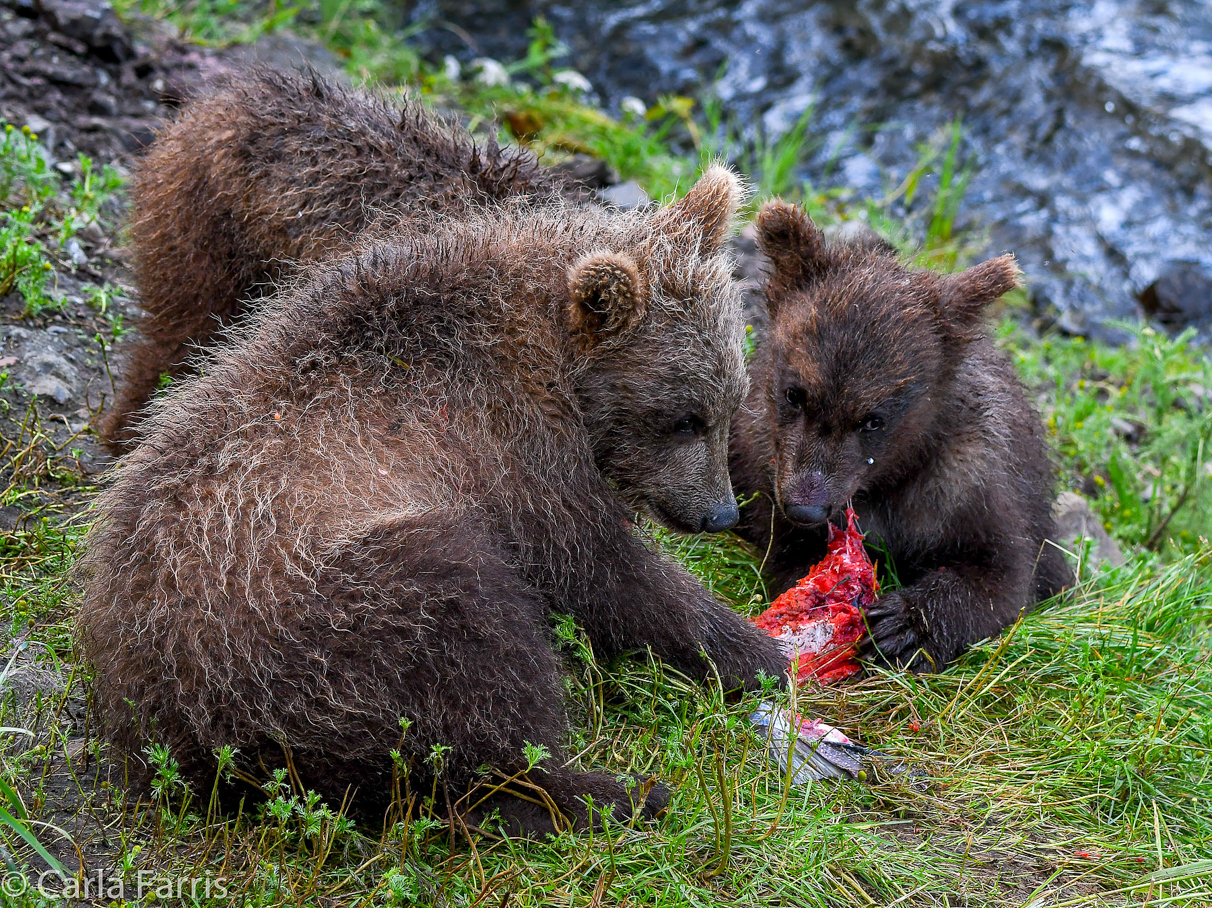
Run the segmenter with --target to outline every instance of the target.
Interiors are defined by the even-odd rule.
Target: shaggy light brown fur
[[[524,744],[547,746],[553,756],[529,777],[546,789],[567,822],[592,823],[584,796],[621,819],[633,815],[632,793],[612,775],[567,769],[562,684],[545,617],[551,609],[574,614],[602,658],[644,647],[696,679],[718,674],[730,685],[753,685],[759,672],[780,676],[786,663],[773,643],[628,530],[634,508],[681,529],[698,529],[723,507],[734,508],[727,472],[728,421],[746,391],[738,295],[719,241],[738,200],[736,178],[716,168],[679,203],[659,212],[624,215],[577,209],[513,210],[433,220],[414,233],[313,269],[297,287],[268,302],[248,328],[150,410],[144,441],[117,467],[111,486],[100,496],[82,567],[87,584],[79,625],[82,647],[95,672],[95,699],[107,738],[137,763],[147,741],[164,742],[195,785],[210,788],[216,747],[233,745],[249,773],[283,765],[287,748],[305,783],[339,801],[350,785],[372,803],[387,794],[393,748],[400,747],[414,789],[430,790],[434,746],[449,746],[440,780],[457,798],[488,764],[508,774],[525,769]],[[516,798],[496,799],[507,830],[534,833],[554,828],[551,816]],[[649,815],[665,802],[659,787],[648,796]],[[401,744],[400,718],[412,723]]]
[[[732,475],[740,493],[760,493],[744,514],[741,531],[764,549],[768,545],[775,592],[787,589],[825,553],[825,522],[840,519],[851,500],[878,560],[894,569],[903,589],[883,595],[869,612],[868,656],[915,670],[939,669],[979,640],[998,633],[1041,598],[1055,594],[1073,579],[1061,551],[1051,543],[1054,476],[1039,418],[1027,400],[1012,364],[994,347],[982,317],[987,306],[1017,284],[1018,272],[1011,256],[994,259],[952,276],[907,269],[886,249],[871,243],[828,244],[805,212],[775,200],[762,207],[757,224],[761,246],[774,267],[766,291],[770,325],[751,367],[751,391],[733,426]]]
[[[167,127],[138,166],[131,185],[132,219],[130,229],[135,279],[144,313],[125,352],[116,400],[105,411],[98,426],[110,449],[121,454],[136,436],[138,414],[165,374],[175,378],[188,371],[191,351],[206,346],[254,300],[300,261],[315,261],[348,248],[371,223],[440,212],[455,213],[518,195],[536,201],[580,196],[576,185],[539,165],[527,151],[475,144],[462,127],[439,118],[412,100],[395,103],[327,81],[312,71],[281,74],[262,67],[233,79],[213,95],[188,104],[176,121]]]

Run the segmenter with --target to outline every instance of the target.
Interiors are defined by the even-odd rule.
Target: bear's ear
[[[770,261],[773,269],[767,285],[767,307],[774,307],[784,294],[800,288],[824,270],[825,240],[822,233],[803,209],[780,199],[774,199],[765,203],[759,211],[755,223],[760,248]]]
[[[689,238],[704,254],[713,254],[722,249],[732,225],[733,220],[746,194],[739,178],[728,168],[719,164],[712,164],[682,199],[662,209],[657,215],[658,225],[668,233]]]
[[[965,329],[977,323],[988,306],[1009,291],[1021,285],[1021,274],[1013,255],[1005,255],[971,267],[962,272],[944,277],[941,299],[943,317],[960,329]]]
[[[597,251],[584,256],[569,270],[570,328],[582,349],[587,350],[608,338],[624,333],[642,319],[646,305],[646,291],[643,279],[634,261],[626,255],[607,251]]]

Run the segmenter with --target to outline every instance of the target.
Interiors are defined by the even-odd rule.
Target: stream
[[[1170,328],[1191,323],[1212,338],[1212,4],[1195,0],[979,0],[975,2],[795,0],[592,0],[583,3],[427,0],[408,7],[411,22],[430,24],[419,37],[433,54],[453,53],[463,61],[482,55],[508,60],[524,56],[530,22],[543,14],[572,52],[564,62],[586,75],[608,110],[631,94],[652,105],[660,94],[716,95],[733,121],[774,137],[792,127],[809,107],[814,147],[801,174],[818,186],[844,185],[876,198],[901,181],[919,159],[922,143],[941,143],[955,118],[963,118],[963,154],[972,171],[957,228],[980,230],[989,254],[1014,251],[1027,275],[1035,308],[1065,330],[1113,339],[1123,334],[1108,322],[1142,316],[1141,295]]]

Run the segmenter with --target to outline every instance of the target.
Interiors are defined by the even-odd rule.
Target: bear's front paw
[[[936,669],[930,656],[924,648],[926,641],[915,609],[901,593],[893,592],[880,598],[864,613],[869,632],[860,644],[861,656],[866,660],[915,672],[930,671]]]

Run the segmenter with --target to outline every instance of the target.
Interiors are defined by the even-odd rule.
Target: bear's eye
[[[806,392],[802,387],[792,386],[787,388],[784,394],[786,400],[788,404],[797,409],[803,409],[806,403]]]
[[[884,428],[885,423],[882,417],[871,413],[863,422],[860,427],[861,431],[870,432],[877,431]]]
[[[676,420],[673,424],[672,430],[675,435],[686,437],[696,437],[702,435],[705,429],[705,425],[699,417],[692,415],[687,415]]]

